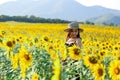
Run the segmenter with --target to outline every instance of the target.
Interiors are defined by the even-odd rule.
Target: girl
[[[68,33],[65,44],[67,47],[70,47],[74,45],[79,46],[77,47],[82,48],[82,44],[81,41],[82,41],[79,33],[84,31],[82,30],[84,29],[79,28],[79,26],[78,22],[73,22],[69,24],[68,25],[68,29],[63,30],[67,32],[68,32]],[[80,77],[78,73],[77,74],[77,70],[75,74],[76,79],[74,80],[80,80]],[[63,60],[64,64],[62,65],[68,64],[64,61]],[[76,62],[77,62],[77,60],[73,61]],[[67,49],[67,51],[68,51],[68,50]]]
[[[79,28],[79,26],[78,22],[73,22],[69,24],[68,25],[68,29],[63,30],[69,33],[68,34],[66,40],[65,45],[69,47],[73,46],[74,44],[79,47],[81,48],[82,46],[81,40],[82,41],[79,33],[84,31],[82,30],[84,29]]]

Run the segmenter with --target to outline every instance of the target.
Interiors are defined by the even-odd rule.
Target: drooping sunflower
[[[39,80],[39,75],[35,73],[35,74],[32,75],[32,80]]]
[[[97,64],[97,65],[93,67],[92,71],[94,76],[95,76],[95,80],[104,80],[105,72],[105,67],[101,64]]]
[[[82,58],[82,54],[80,49],[76,46],[74,44],[74,46],[69,48],[68,50],[69,52],[68,51],[69,56],[73,59],[78,60]]]
[[[108,69],[109,69],[108,73],[109,73],[110,78],[112,78],[112,80],[120,80],[120,61],[116,60],[112,61],[111,61]]]

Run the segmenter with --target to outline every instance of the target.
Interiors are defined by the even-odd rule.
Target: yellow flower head
[[[109,72],[109,76],[113,79],[111,80],[120,80],[120,61],[116,60],[112,61],[111,60],[108,70],[109,68],[108,74]]]
[[[80,49],[76,46],[74,44],[74,46],[69,48],[69,56],[73,59],[78,60],[82,58],[82,54]]]
[[[35,74],[32,75],[32,80],[39,80],[39,75],[35,73]]]
[[[84,63],[87,67],[91,67],[90,68],[95,66],[98,62],[98,61],[97,57],[90,55],[86,55],[84,58]]]
[[[25,74],[28,67],[32,65],[32,59],[33,61],[32,56],[30,53],[29,54],[25,47],[21,47],[20,51],[19,52],[19,61],[21,70],[21,74],[24,79],[25,75]]]
[[[105,72],[105,67],[101,64],[97,64],[97,65],[93,67],[92,71],[94,76],[95,76],[95,80],[104,80]]]

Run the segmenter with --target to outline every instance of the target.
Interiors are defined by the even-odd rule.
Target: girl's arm
[[[76,39],[76,44],[78,47],[82,48],[82,40],[79,38]]]

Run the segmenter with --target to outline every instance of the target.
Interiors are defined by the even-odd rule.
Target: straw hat
[[[73,29],[79,29],[79,32],[83,32],[83,29],[79,28],[80,27],[78,22],[72,22],[68,24],[68,28],[63,31],[68,32],[70,32],[72,28]]]

